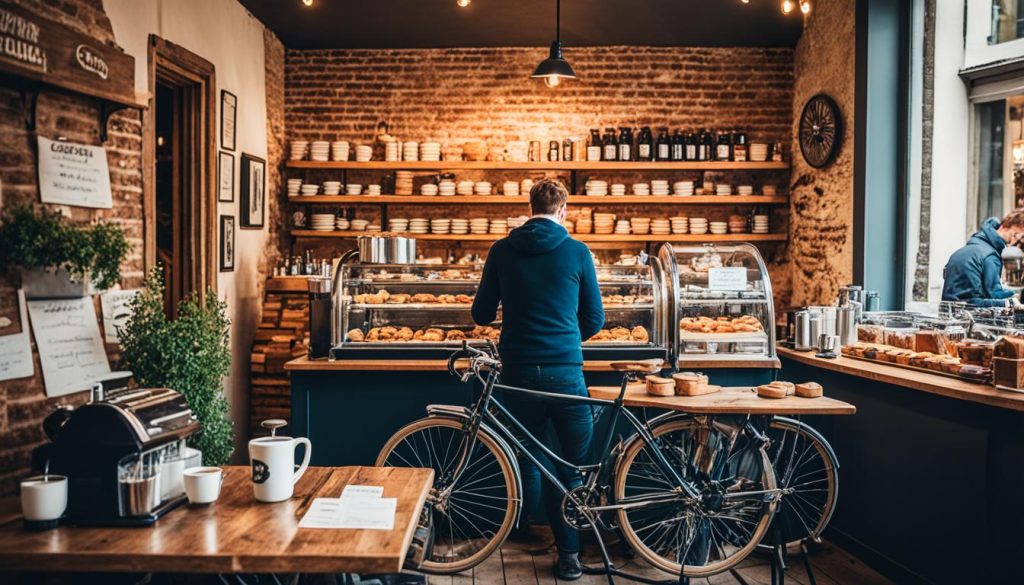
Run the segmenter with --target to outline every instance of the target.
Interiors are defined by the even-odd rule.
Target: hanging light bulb
[[[789,14],[796,8],[794,0],[783,0],[781,7],[783,14]]]
[[[809,0],[802,0],[800,3],[800,9],[803,14],[809,14],[811,10],[811,5]]]
[[[543,78],[546,86],[552,88],[557,87],[560,83],[560,77],[557,75],[548,75]]]
[[[313,5],[314,0],[302,0],[302,2],[305,6],[310,7]]]
[[[466,7],[470,5],[471,1],[472,0],[456,0],[456,2],[457,6],[465,8]]]
[[[549,57],[540,63],[530,77],[537,78],[542,78],[548,87],[554,87],[558,86],[562,78],[575,79],[576,75],[572,67],[564,58],[560,41],[560,0],[556,0],[556,40],[551,44]]]

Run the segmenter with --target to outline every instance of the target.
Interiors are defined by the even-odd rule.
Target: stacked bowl
[[[409,171],[395,171],[395,195],[412,195],[413,191],[413,173]]]
[[[762,191],[763,195],[768,196],[775,196],[777,193],[777,189],[775,185],[770,184],[762,185]]]
[[[328,213],[314,213],[311,218],[311,228],[315,231],[335,231],[335,218],[334,214]]]
[[[709,223],[710,233],[717,235],[722,235],[728,233],[728,222],[722,221],[712,221]]]
[[[731,233],[743,233],[747,232],[748,225],[747,218],[741,215],[730,215],[728,221],[728,231]]]
[[[503,235],[507,233],[508,229],[508,224],[507,220],[503,219],[490,220],[489,231],[490,234],[494,234]]]
[[[648,217],[634,217],[629,220],[629,225],[633,234],[642,235],[646,235],[650,233],[651,227],[651,219]]]
[[[613,233],[615,226],[615,214],[609,213],[593,213],[593,223],[594,233],[605,235]]]
[[[753,186],[749,185],[739,185],[736,190],[737,195],[744,196],[749,196],[753,195]]]
[[[754,215],[753,220],[753,226],[752,233],[761,234],[765,234],[769,233],[769,215]]]
[[[485,181],[481,181],[474,184],[474,191],[473,191],[475,195],[491,195],[492,191],[492,186],[490,182]]]
[[[677,216],[670,218],[671,228],[673,234],[685,234],[689,232],[689,219],[685,216]]]
[[[670,194],[669,186],[669,182],[666,180],[651,180],[651,194],[657,196],[666,196]]]
[[[520,183],[515,181],[505,181],[502,186],[502,191],[505,196],[518,196],[520,193]]]
[[[290,143],[290,149],[289,160],[301,160],[305,158],[309,142],[307,141],[296,140]]]
[[[442,180],[438,185],[438,195],[443,196],[455,196],[457,187],[455,182],[450,180]]]
[[[431,233],[438,234],[448,234],[451,226],[451,220],[446,218],[435,218],[430,220]]]
[[[469,234],[469,221],[464,218],[452,218],[450,225],[450,233],[457,235]]]
[[[586,183],[586,194],[589,196],[603,196],[608,194],[608,184],[606,181],[598,180],[591,180]]]
[[[300,188],[301,196],[310,196],[317,195],[321,186],[314,184],[307,184],[303,183]]]
[[[419,144],[415,141],[409,141],[402,144],[403,156],[403,161],[418,161]]]
[[[574,227],[574,232],[581,234],[589,234],[593,228],[593,220],[589,217],[581,217],[576,220]]]
[[[457,183],[456,188],[456,194],[462,196],[466,196],[473,195],[474,187],[474,182],[469,180],[462,180]]]
[[[489,230],[489,218],[471,218],[469,221],[470,229],[470,233],[475,234],[487,234]]]
[[[323,191],[324,195],[334,196],[340,194],[342,186],[342,183],[339,181],[325,181],[323,184]]]
[[[616,221],[614,229],[614,234],[619,235],[630,235],[630,221],[623,219]]]
[[[420,191],[421,195],[430,196],[435,196],[439,193],[439,188],[437,184],[431,183],[425,183],[421,186]]]
[[[414,234],[426,234],[430,232],[430,223],[428,219],[422,218],[412,218],[408,224],[408,231]]]
[[[320,162],[325,162],[329,160],[330,156],[330,143],[326,141],[313,141],[310,146],[310,160]]]
[[[349,159],[350,149],[349,143],[346,141],[335,141],[331,143],[331,158],[335,161],[346,161]]]
[[[724,183],[719,183],[715,185],[715,194],[719,196],[725,196],[732,195],[732,188],[730,184]]]
[[[350,221],[350,226],[352,230],[357,231],[365,231],[368,229],[369,221],[361,219],[354,219]]]
[[[367,195],[376,196],[381,195],[381,186],[378,184],[372,184],[367,186]]]
[[[337,216],[335,223],[335,229],[344,231],[350,229],[350,224],[349,220],[341,216]]]
[[[399,142],[393,140],[389,142],[385,143],[385,161],[392,162],[397,162],[401,160],[401,154]]]
[[[694,195],[694,181],[678,181],[673,184],[673,193],[677,196],[690,196]]]
[[[355,196],[360,195],[362,191],[362,184],[346,184],[345,187],[346,195]]]
[[[302,183],[302,179],[298,178],[291,178],[287,180],[287,193],[288,197],[294,197],[299,195]]]
[[[636,183],[632,185],[632,191],[633,195],[643,196],[647,196],[651,195],[651,188],[650,184],[646,183]]]
[[[367,145],[356,145],[356,162],[368,162],[372,160],[372,147]]]
[[[763,162],[767,160],[768,156],[768,144],[754,142],[750,144],[749,151],[749,157],[751,161],[758,162]]]
[[[668,235],[672,232],[670,220],[665,218],[656,218],[651,220],[650,225],[650,234],[659,236]]]
[[[420,146],[420,160],[436,162],[441,160],[441,146],[440,142],[431,141],[427,142],[423,142]]]
[[[622,196],[626,194],[626,185],[617,183],[610,186],[610,194],[613,196]]]
[[[397,233],[406,232],[409,226],[409,220],[405,218],[388,218],[388,231]]]
[[[690,218],[688,232],[695,235],[702,235],[708,233],[708,222],[706,218]]]

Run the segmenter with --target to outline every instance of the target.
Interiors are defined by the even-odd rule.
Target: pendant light
[[[549,56],[537,66],[531,77],[536,78],[542,78],[548,87],[556,87],[562,79],[575,79],[576,75],[570,64],[564,59],[560,42],[560,0],[556,0],[556,40],[551,44]]]

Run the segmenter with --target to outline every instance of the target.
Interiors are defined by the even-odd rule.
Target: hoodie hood
[[[999,254],[1007,244],[997,232],[1000,222],[997,218],[993,217],[986,220],[982,225],[978,232],[972,235],[968,243],[974,243],[986,245],[994,249]]]
[[[510,245],[518,251],[528,254],[544,254],[553,250],[570,237],[567,230],[562,226],[546,218],[533,218],[520,227],[513,230],[509,233],[508,238]]]

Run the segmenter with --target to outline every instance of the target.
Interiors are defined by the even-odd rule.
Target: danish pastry
[[[631,337],[636,341],[645,342],[649,342],[649,334],[647,330],[642,326],[635,326],[630,332]]]
[[[346,335],[347,340],[351,342],[364,342],[365,338],[364,332],[360,329],[356,328],[349,331]]]

